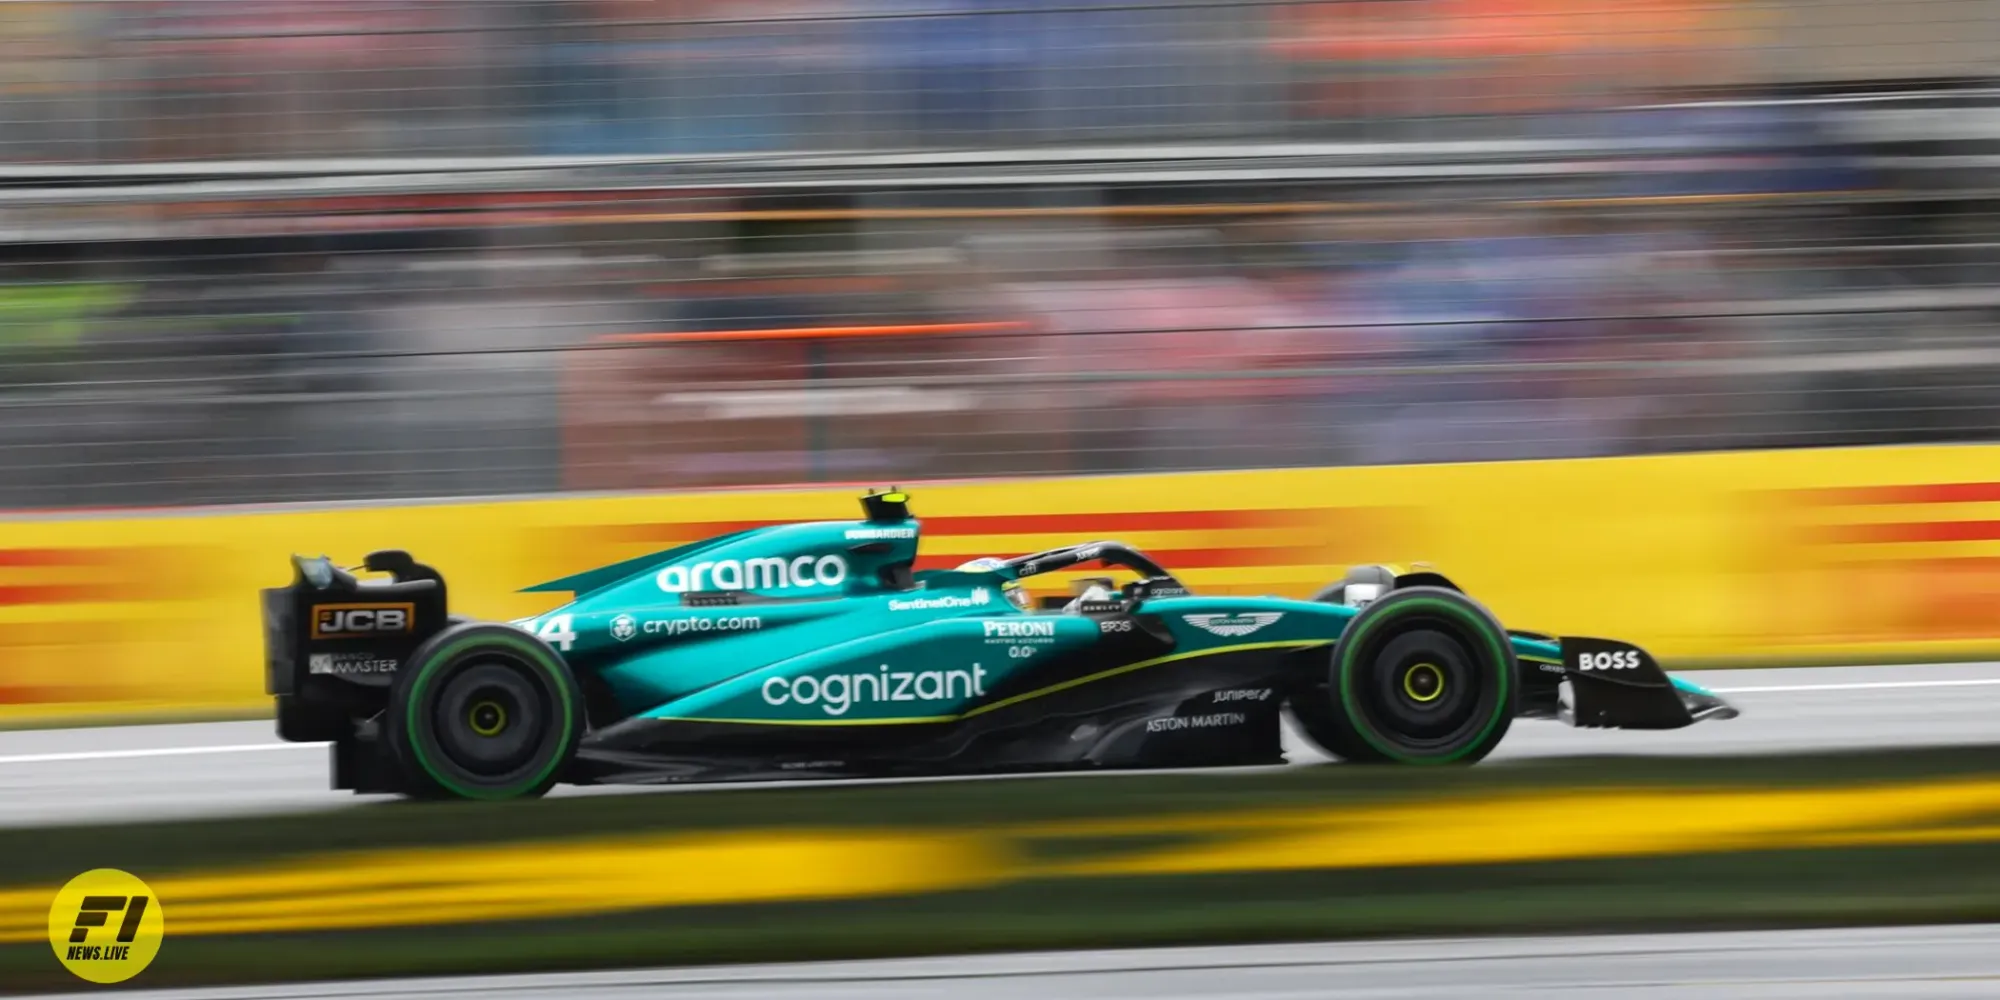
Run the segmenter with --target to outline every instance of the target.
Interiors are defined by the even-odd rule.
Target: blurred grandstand
[[[2000,423],[2000,205],[1986,178],[2000,151],[2000,9],[1975,0],[1912,0],[1895,8],[1834,0],[760,0],[403,3],[178,1],[1,4],[0,506],[32,508],[367,498],[1256,466],[1449,461],[1991,438]]]

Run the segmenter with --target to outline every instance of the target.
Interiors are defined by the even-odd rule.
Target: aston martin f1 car
[[[555,784],[650,783],[1020,772],[1055,769],[1236,766],[1283,763],[1282,715],[1334,759],[1361,764],[1462,765],[1487,757],[1518,719],[1553,719],[1578,727],[1666,729],[1737,714],[1705,689],[1666,674],[1646,650],[1622,641],[1511,630],[1443,574],[1424,567],[1356,566],[1311,599],[1199,594],[1132,546],[1106,540],[940,569],[914,570],[921,527],[902,492],[868,492],[860,520],[788,524],[738,531],[527,588],[571,599],[532,619],[481,622],[451,612],[445,578],[401,549],[374,552],[354,569],[295,555],[290,585],[262,591],[268,683],[281,739],[330,743],[334,788],[419,797],[502,799],[541,795]],[[1022,581],[1060,572],[1070,594],[1031,598]]]

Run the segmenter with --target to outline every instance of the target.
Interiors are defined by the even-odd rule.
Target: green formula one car
[[[397,549],[372,553],[362,568],[388,578],[360,579],[323,558],[294,557],[294,581],[263,592],[268,682],[282,739],[331,743],[334,787],[363,792],[492,799],[540,795],[553,785],[994,773],[1063,769],[1281,764],[1281,713],[1333,757],[1354,763],[1465,764],[1487,756],[1520,718],[1559,719],[1573,726],[1660,730],[1737,714],[1713,694],[1667,675],[1644,649],[1614,640],[1513,631],[1438,572],[1359,566],[1311,600],[1198,594],[1132,547],[1104,540],[946,570],[913,571],[921,527],[901,492],[864,495],[862,519],[771,526],[735,532],[529,588],[573,597],[547,614],[512,622],[473,621],[451,614],[443,576]],[[1102,566],[1131,575],[1080,580],[1069,597],[1031,601],[1019,582],[1042,573]]]

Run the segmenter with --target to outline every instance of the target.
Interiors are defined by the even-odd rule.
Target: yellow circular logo
[[[77,876],[58,892],[49,912],[48,926],[50,941],[58,959],[69,971],[88,981],[105,984],[123,982],[142,972],[158,954],[164,935],[164,911],[159,899],[145,882],[126,872],[114,869],[94,869]]]

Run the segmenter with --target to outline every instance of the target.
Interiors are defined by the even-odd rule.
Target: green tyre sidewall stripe
[[[1399,599],[1390,609],[1405,607],[1434,611],[1470,625],[1491,649],[1499,666],[1496,695],[1492,712],[1476,736],[1454,751],[1440,756],[1413,756],[1381,738],[1372,724],[1359,709],[1353,692],[1352,659],[1363,646],[1363,639],[1380,625],[1397,623],[1403,615],[1386,613],[1349,628],[1337,645],[1335,669],[1338,674],[1342,710],[1357,734],[1375,750],[1400,763],[1424,765],[1452,764],[1460,760],[1484,743],[1496,727],[1509,718],[1513,678],[1508,645],[1503,633],[1496,633],[1493,624],[1464,603],[1441,597],[1412,596]]]
[[[445,790],[464,798],[490,800],[515,798],[540,785],[565,763],[567,753],[558,753],[530,778],[501,788],[482,788],[464,785],[451,777],[435,764],[418,728],[425,690],[442,665],[451,663],[455,656],[467,649],[482,646],[501,646],[518,653],[547,676],[559,697],[560,736],[556,745],[565,747],[572,741],[575,727],[574,697],[561,665],[551,661],[551,654],[532,641],[482,629],[479,634],[449,643],[430,655],[419,665],[407,699],[404,733],[414,760],[429,778]]]

